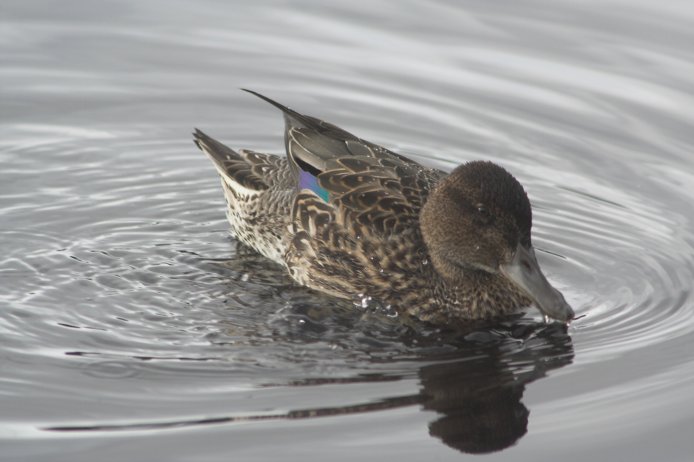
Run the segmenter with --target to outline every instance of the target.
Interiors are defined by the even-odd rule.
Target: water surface
[[[689,460],[692,450],[694,355],[694,241],[692,153],[694,149],[694,9],[686,2],[579,2],[385,1],[341,5],[318,2],[63,2],[9,0],[0,5],[0,310],[0,442],[3,460],[391,460],[459,460],[481,452],[490,460]],[[447,169],[471,159],[490,159],[509,169],[525,185],[534,207],[534,239],[542,267],[581,317],[568,328],[543,324],[535,311],[499,326],[452,334],[423,326],[409,327],[373,306],[362,310],[295,286],[280,268],[236,244],[227,232],[222,194],[213,166],[190,142],[194,125],[237,148],[282,152],[282,119],[275,109],[238,90],[248,87],[427,164]]]

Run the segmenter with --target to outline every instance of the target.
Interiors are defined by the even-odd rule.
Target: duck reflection
[[[422,392],[426,397],[424,408],[436,411],[441,416],[429,424],[429,432],[449,446],[468,453],[483,453],[503,449],[513,444],[526,433],[529,411],[521,401],[524,390],[524,383],[491,383],[488,373],[488,365],[481,361],[474,365],[464,361],[447,367],[439,366],[422,369]]]
[[[512,326],[504,331],[476,331],[460,340],[454,353],[434,357],[428,356],[418,358],[428,363],[419,369],[420,391],[410,395],[384,398],[379,401],[346,406],[316,407],[275,414],[220,416],[201,419],[146,423],[142,422],[128,425],[108,424],[73,426],[73,425],[44,428],[49,431],[107,431],[176,428],[189,426],[214,425],[253,421],[305,419],[372,412],[417,405],[439,414],[428,426],[429,434],[451,447],[463,452],[478,454],[502,450],[516,443],[527,431],[529,411],[522,401],[525,385],[546,375],[548,371],[570,364],[573,359],[573,347],[565,326],[557,324],[548,325],[528,324]],[[350,378],[313,378],[282,384],[293,386],[395,381],[403,379],[396,375],[369,374]]]
[[[532,333],[522,349],[514,353],[505,353],[502,348],[485,349],[471,359],[463,359],[426,366],[420,370],[422,404],[425,409],[436,411],[440,416],[429,424],[429,433],[451,447],[467,453],[484,453],[502,450],[516,443],[527,431],[529,411],[522,401],[525,385],[546,375],[547,371],[572,363],[573,348],[565,327],[558,325],[552,325]]]
[[[530,411],[521,401],[527,384],[545,376],[548,371],[570,364],[573,359],[573,348],[566,326],[558,324],[518,324],[503,331],[477,331],[466,336],[459,344],[454,355],[436,359],[435,363],[424,366],[419,370],[420,392],[413,395],[387,398],[378,402],[344,407],[330,407],[291,411],[284,418],[300,419],[342,414],[364,413],[420,404],[424,409],[435,411],[439,416],[428,425],[429,434],[451,447],[466,453],[480,454],[502,450],[514,444],[526,433]],[[319,384],[398,380],[398,377],[372,375],[348,379],[316,379],[293,382],[294,386],[311,386]]]

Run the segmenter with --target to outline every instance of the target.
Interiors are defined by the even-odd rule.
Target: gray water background
[[[0,6],[0,447],[0,460],[102,461],[139,460],[465,460],[482,451],[486,460],[576,460],[689,461],[694,450],[694,225],[694,7],[683,1],[503,1],[241,2],[4,0]],[[544,271],[582,317],[567,330],[542,324],[533,310],[516,322],[458,335],[423,327],[411,331],[375,307],[355,308],[294,286],[281,269],[237,245],[227,232],[222,193],[212,165],[190,142],[194,125],[236,148],[282,153],[282,119],[276,110],[239,89],[249,87],[429,165],[447,169],[471,159],[490,159],[509,169],[525,185],[534,207],[534,239]]]

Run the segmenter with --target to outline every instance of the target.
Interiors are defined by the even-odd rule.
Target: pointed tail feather
[[[196,128],[193,134],[195,145],[212,159],[218,168],[225,170],[225,162],[232,161],[243,161],[242,157],[237,153],[223,144],[207,135],[203,132]]]
[[[196,128],[193,134],[195,144],[214,162],[215,166],[230,187],[238,192],[240,187],[244,188],[243,193],[248,194],[268,189],[268,185],[257,175],[252,171],[252,167],[241,155],[197,129]]]

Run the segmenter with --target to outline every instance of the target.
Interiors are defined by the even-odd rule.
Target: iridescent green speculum
[[[313,192],[327,203],[329,200],[329,194],[327,190],[321,187],[316,176],[309,172],[301,169],[299,169],[299,173],[298,190],[300,191],[304,189],[307,189]]]

